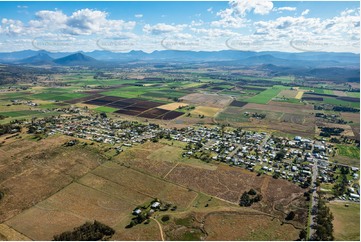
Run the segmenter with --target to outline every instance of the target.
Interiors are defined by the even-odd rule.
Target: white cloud
[[[24,35],[46,35],[50,33],[76,35],[90,35],[94,34],[105,35],[116,35],[125,31],[131,31],[135,26],[137,22],[131,21],[127,22],[122,20],[114,20],[108,19],[108,13],[102,11],[87,9],[81,9],[73,13],[69,16],[58,10],[56,11],[43,10],[35,13],[35,19],[31,20],[26,24],[24,24],[20,21],[14,20],[3,19],[1,29],[1,33]]]
[[[273,3],[268,0],[231,0],[229,3],[230,7],[220,11],[216,14],[222,19],[215,21],[211,22],[211,26],[217,27],[234,28],[240,28],[245,26],[248,21],[246,18],[247,13],[253,12],[254,14],[258,14],[263,15],[268,14],[273,8]]]
[[[308,14],[310,11],[311,10],[307,9],[305,10],[301,13],[301,17],[302,16],[308,15]]]
[[[273,11],[279,12],[286,11],[295,11],[298,9],[295,7],[281,7],[279,8],[273,8],[272,12]]]
[[[163,23],[159,23],[157,24],[152,26],[148,24],[147,24],[143,27],[143,31],[146,33],[155,35],[159,35],[161,34],[178,32],[182,31],[186,26],[187,25],[171,25]]]
[[[135,14],[134,17],[138,18],[142,18],[143,16],[143,14]]]
[[[213,13],[213,8],[211,7],[207,9],[207,12]]]
[[[25,5],[18,5],[17,8],[22,9],[27,9],[29,7]]]

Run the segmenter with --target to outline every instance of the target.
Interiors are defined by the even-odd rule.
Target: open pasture
[[[331,202],[326,204],[330,209],[334,217],[333,223],[334,229],[334,233],[335,240],[340,241],[360,241],[360,203],[349,203],[348,207],[345,206],[346,202]]]

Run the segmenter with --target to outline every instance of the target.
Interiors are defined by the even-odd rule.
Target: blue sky
[[[319,2],[303,1],[233,0],[218,2],[213,1],[191,2],[55,2],[0,2],[0,51],[11,51],[27,49],[48,49],[52,51],[90,51],[98,49],[127,52],[133,49],[147,51],[167,49],[182,50],[211,50],[232,49],[260,51],[265,50],[274,50],[294,52],[303,51],[316,51],[359,52],[359,33],[360,29],[359,2],[353,1],[325,1]]]

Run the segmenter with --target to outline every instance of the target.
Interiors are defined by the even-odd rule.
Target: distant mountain
[[[90,64],[95,61],[116,62],[132,62],[130,61],[159,63],[170,62],[188,63],[197,62],[223,62],[219,64],[235,63],[242,65],[256,65],[271,64],[281,66],[300,66],[304,65],[314,67],[332,67],[336,66],[347,67],[359,67],[360,59],[360,55],[352,53],[316,52],[309,52],[295,53],[272,51],[264,51],[260,52],[248,51],[226,50],[218,51],[185,51],[169,50],[155,51],[148,53],[141,51],[131,51],[126,53],[122,52],[114,52],[102,50],[97,50],[90,52],[80,52],[76,53],[60,52],[53,53],[42,50],[42,51],[25,50],[16,52],[6,53],[0,53],[0,59],[2,63],[15,63],[28,58],[36,56],[40,53],[45,54],[56,60],[53,62],[62,65],[70,65],[86,63]]]
[[[23,59],[17,62],[17,63],[22,64],[41,65],[50,64],[53,64],[53,58],[51,58],[48,54],[44,53],[40,53],[34,56]]]
[[[78,65],[90,65],[97,64],[99,61],[82,53],[76,53],[54,60],[53,62],[59,65],[65,65],[69,66]]]

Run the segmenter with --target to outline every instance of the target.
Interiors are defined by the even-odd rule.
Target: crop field
[[[360,241],[360,204],[356,203],[349,203],[348,207],[345,206],[345,202],[331,202],[327,204],[330,209],[334,217],[333,223],[334,227],[334,234],[335,240],[342,241]]]
[[[245,106],[247,103],[248,102],[244,102],[235,100],[230,104],[230,106],[241,107]]]
[[[280,86],[273,86],[273,87],[262,92],[252,97],[247,99],[246,101],[251,103],[266,104],[273,98],[277,96],[281,91],[286,89],[286,87]]]
[[[116,111],[119,109],[109,107],[105,107],[101,106],[102,107],[98,107],[93,110],[95,110],[101,112],[111,113]]]

